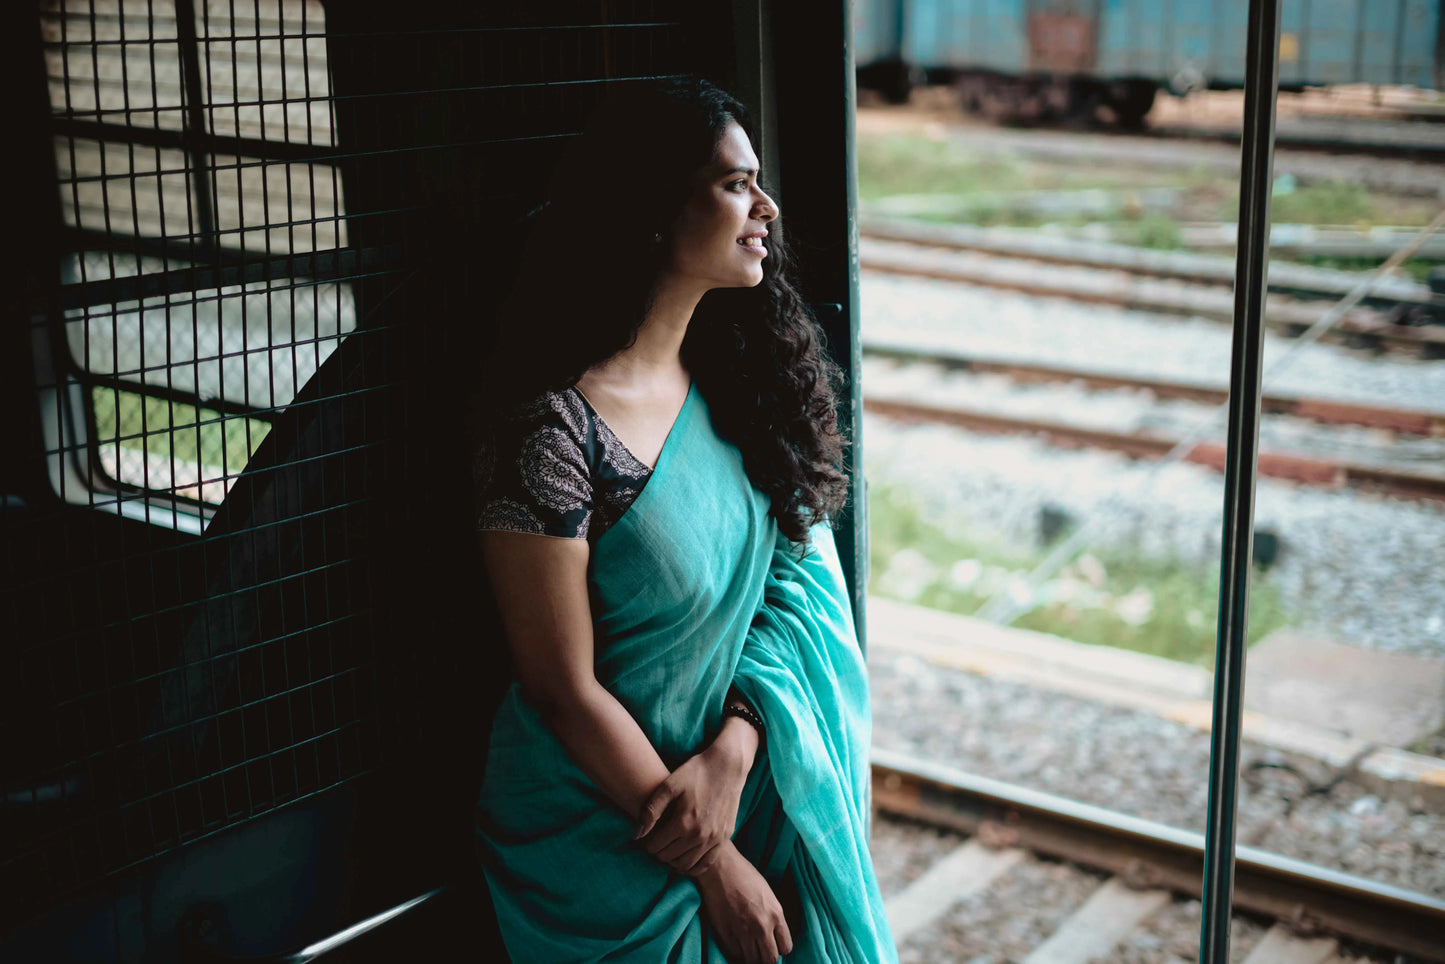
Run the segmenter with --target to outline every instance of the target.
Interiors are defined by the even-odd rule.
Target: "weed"
[[[1219,567],[1178,558],[1147,558],[1118,549],[1100,549],[1075,561],[1039,589],[1044,602],[1015,621],[1017,626],[1088,643],[1127,649],[1212,668],[1213,664]],[[1043,550],[1008,543],[980,532],[943,528],[904,485],[869,485],[870,592],[937,609],[971,615],[995,592],[1006,591],[1043,558]],[[1251,645],[1289,622],[1276,591],[1258,571],[1252,586],[1248,640]]]
[[[1184,247],[1181,229],[1176,221],[1167,215],[1151,212],[1146,212],[1136,220],[1126,221],[1119,228],[1116,237],[1123,243],[1139,247],[1166,250],[1176,250]]]

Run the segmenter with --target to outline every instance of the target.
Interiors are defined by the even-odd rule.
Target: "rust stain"
[[[1096,23],[1088,17],[1075,14],[1039,11],[1030,14],[1027,22],[1030,68],[1034,70],[1063,73],[1069,73],[1092,70],[1097,61]]]

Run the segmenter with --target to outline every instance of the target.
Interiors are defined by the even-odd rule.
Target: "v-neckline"
[[[655,473],[658,466],[660,466],[685,412],[692,398],[696,385],[695,380],[690,380],[689,387],[682,403],[674,418],[653,465],[649,466],[632,452],[596,409],[579,387],[575,385],[572,386],[597,422],[608,430],[621,448],[638,463],[647,468],[649,476]]]

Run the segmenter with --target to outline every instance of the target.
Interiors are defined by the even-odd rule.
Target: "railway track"
[[[1091,245],[1092,252],[1070,245],[964,228],[869,219],[863,225],[860,261],[862,268],[895,275],[930,278],[1178,317],[1198,317],[1227,322],[1233,321],[1232,270],[1218,259],[1131,251],[1123,246]],[[1324,337],[1356,348],[1401,350],[1428,358],[1445,358],[1445,326],[1402,324],[1390,321],[1381,311],[1357,307],[1345,313]],[[1340,278],[1332,273],[1287,270],[1272,273],[1272,292],[1267,301],[1264,319],[1266,326],[1288,337],[1302,334],[1323,315],[1324,309],[1293,296],[1339,297]],[[1445,309],[1423,286],[1392,285],[1389,294],[1374,298],[1410,308]]]
[[[1184,437],[1149,431],[1123,431],[1080,425],[1052,417],[1028,417],[953,403],[936,403],[910,398],[865,393],[864,410],[898,421],[947,424],[983,434],[1014,434],[1040,437],[1060,448],[1091,448],[1117,452],[1133,459],[1164,459],[1186,442]],[[1263,449],[1258,454],[1259,475],[1328,489],[1352,488],[1379,492],[1403,499],[1445,502],[1445,476],[1377,463],[1332,456]],[[1066,383],[1079,381],[1092,388],[1125,388],[1153,391],[1157,397],[1180,398],[1217,405],[1227,399],[1225,391],[1201,386],[1069,370],[1041,365],[992,362],[892,345],[871,344],[864,340],[865,356],[888,358],[906,363],[929,362],[959,369],[996,372],[1021,381]],[[1263,403],[1264,411],[1298,416],[1326,424],[1357,425],[1420,436],[1445,436],[1445,415],[1307,398],[1271,395]],[[1221,441],[1199,439],[1188,446],[1181,458],[1222,472],[1226,464],[1226,444]]]
[[[1183,895],[1198,896],[1203,876],[1203,837],[1196,834],[875,748],[873,752],[873,805],[878,812],[967,835],[967,840],[943,853],[906,886],[886,898],[889,915],[899,945],[942,924],[950,909],[991,887],[1033,854],[1066,861],[1105,875],[1083,884],[1088,895],[1075,907],[1057,915],[1049,933],[1019,958],[1026,964],[1061,964],[1108,959],[1118,944]],[[1445,901],[1242,846],[1237,849],[1234,909],[1276,922],[1245,959],[1246,964],[1341,961],[1335,935],[1424,961],[1445,961]],[[1011,913],[1036,912],[1036,906],[1011,906]]]
[[[889,399],[865,399],[865,410],[901,421],[946,423],[977,432],[996,434],[1021,434],[1041,436],[1059,447],[1105,449],[1138,459],[1164,458],[1182,441],[1176,438],[1093,429],[1051,420],[1028,419],[988,412]],[[1384,493],[1401,498],[1445,502],[1445,478],[1384,467],[1281,452],[1259,452],[1258,473],[1262,477],[1293,481],[1324,488],[1351,487]],[[1223,471],[1226,463],[1226,448],[1224,442],[1200,442],[1193,444],[1183,459]]]
[[[1340,116],[1300,116],[1280,120],[1275,136],[1276,144],[1294,149],[1330,153],[1364,154],[1384,158],[1409,158],[1425,161],[1436,161],[1445,155],[1445,130],[1436,124],[1400,119],[1382,119]],[[1215,141],[1238,144],[1240,139],[1239,130],[1224,125],[1188,124],[1175,122],[1149,127],[1146,136],[1175,140]],[[1106,128],[1100,133],[1114,133]]]
[[[1054,264],[1123,272],[1139,276],[1182,281],[1203,286],[1232,288],[1237,265],[1232,255],[1148,249],[1092,238],[1085,239],[1024,229],[936,223],[873,215],[860,219],[860,232],[863,237]],[[1334,299],[1347,295],[1360,280],[1357,273],[1285,263],[1271,263],[1268,281],[1270,291],[1309,299]],[[1427,285],[1408,279],[1391,277],[1378,280],[1364,302],[1382,307],[1427,305],[1445,309],[1445,298],[1433,295]],[[1329,238],[1346,229],[1316,229],[1310,226],[1274,225],[1272,248],[1296,243],[1306,236]],[[1376,237],[1390,248],[1381,258],[1410,242],[1419,229],[1348,230],[1356,239]],[[1209,235],[1212,244],[1233,241],[1233,224],[1192,227],[1196,239]],[[1420,248],[1423,257],[1445,256],[1445,237],[1429,237]]]
[[[863,338],[864,355],[904,362],[927,362],[957,370],[999,374],[1019,383],[1080,384],[1093,389],[1126,389],[1151,392],[1157,398],[1181,399],[1219,406],[1227,401],[1228,390],[1220,387],[1015,361],[989,359],[936,349],[925,350],[905,345]],[[1325,424],[1355,425],[1420,436],[1445,437],[1445,413],[1369,405],[1328,399],[1266,393],[1261,398],[1264,413],[1293,415]]]

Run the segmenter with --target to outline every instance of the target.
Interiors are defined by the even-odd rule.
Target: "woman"
[[[517,672],[494,720],[477,816],[478,851],[509,952],[517,962],[589,961],[874,962],[897,960],[868,850],[866,794],[870,727],[867,681],[828,517],[846,498],[842,440],[834,414],[836,370],[821,350],[819,332],[787,278],[788,252],[772,230],[779,209],[761,187],[744,105],[704,80],[636,86],[605,103],[560,164],[482,378],[477,468],[479,541]]]

